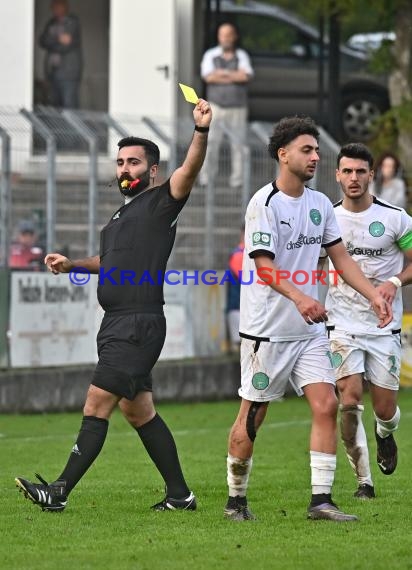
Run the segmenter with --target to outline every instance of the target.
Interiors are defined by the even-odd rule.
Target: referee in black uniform
[[[174,439],[166,424],[156,412],[153,404],[151,371],[161,352],[165,340],[166,326],[163,310],[163,276],[174,243],[177,218],[186,202],[205,157],[211,112],[208,102],[200,99],[193,112],[195,131],[184,162],[165,183],[159,186],[154,186],[159,160],[159,148],[151,141],[135,137],[124,138],[118,143],[117,172],[118,186],[126,202],[117,210],[101,233],[100,255],[75,262],[57,253],[49,253],[44,261],[52,273],[68,273],[78,266],[99,275],[98,299],[105,312],[97,339],[99,358],[86,399],[80,431],[63,472],[55,481],[49,484],[37,474],[40,483],[34,483],[22,478],[16,478],[16,483],[26,497],[46,511],[64,511],[69,494],[99,454],[105,441],[110,416],[116,404],[140,437],[149,455],[165,481],[166,497],[151,508],[157,510],[196,509],[195,497],[186,484],[181,468]]]

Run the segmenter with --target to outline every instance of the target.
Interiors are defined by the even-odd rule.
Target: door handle
[[[169,78],[169,66],[166,64],[162,66],[157,66],[156,69],[158,71],[160,71],[164,73],[165,80]]]

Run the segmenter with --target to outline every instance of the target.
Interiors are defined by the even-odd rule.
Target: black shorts
[[[128,399],[133,400],[138,393],[144,391],[152,391],[152,380],[151,371],[159,357],[164,344],[166,333],[166,323],[164,315],[158,314],[135,313],[124,315],[104,315],[97,338],[97,346],[99,359],[91,383],[99,388]]]

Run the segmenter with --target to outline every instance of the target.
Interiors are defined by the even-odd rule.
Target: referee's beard
[[[150,169],[149,169],[139,177],[139,183],[132,187],[129,186],[125,188],[122,187],[121,184],[123,181],[127,180],[132,183],[135,179],[130,176],[131,175],[125,174],[121,176],[122,177],[117,178],[118,187],[120,192],[123,196],[131,197],[135,196],[148,187],[150,183]]]

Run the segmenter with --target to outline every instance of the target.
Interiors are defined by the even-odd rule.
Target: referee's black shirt
[[[177,217],[188,199],[175,200],[170,193],[170,179],[163,184],[137,195],[130,203],[119,208],[101,232],[100,247],[100,269],[98,291],[98,300],[104,310],[108,313],[124,314],[132,312],[149,313],[163,313],[163,278],[166,267],[175,239]]]

